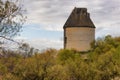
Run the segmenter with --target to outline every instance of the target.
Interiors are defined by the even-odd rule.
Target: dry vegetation
[[[110,36],[106,36],[105,38],[99,39],[92,43],[91,45],[91,49],[89,52],[83,53],[78,52],[74,50],[60,50],[50,49],[43,52],[39,53],[33,48],[29,47],[30,46],[26,44],[22,44],[17,51],[6,50],[6,49],[0,47],[0,80],[114,80],[120,77],[120,37],[114,38]],[[22,8],[17,5],[15,4],[17,3],[9,2],[13,0],[9,0],[5,1],[0,0],[0,45],[3,44],[6,39],[14,42],[16,42],[10,38],[13,37],[19,33],[25,20],[21,12],[22,10],[21,11]],[[16,19],[18,15],[19,16],[18,20],[20,21],[16,22],[15,17]],[[18,1],[20,0],[15,0]]]
[[[1,80],[115,80],[115,78],[120,77],[120,38],[113,38],[110,36],[106,36],[105,38],[99,39],[95,42],[95,45],[92,45],[91,51],[83,54],[84,53],[77,52],[74,50],[60,50],[58,51],[54,49],[50,49],[45,51],[41,53],[37,53],[33,54],[24,53],[25,55],[29,55],[30,56],[24,57],[24,55],[16,54],[17,52],[18,51],[14,52],[11,53],[9,50],[8,55],[8,56],[2,57],[0,59],[0,74]],[[84,58],[83,55],[86,55],[87,58]],[[10,55],[9,53],[10,53],[12,54]]]

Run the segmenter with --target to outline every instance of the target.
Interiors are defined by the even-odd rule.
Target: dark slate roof
[[[72,12],[71,14],[67,20],[64,26],[64,28],[69,27],[86,27],[95,28],[95,26],[90,18],[90,14],[87,12],[87,8],[77,8],[75,7]]]

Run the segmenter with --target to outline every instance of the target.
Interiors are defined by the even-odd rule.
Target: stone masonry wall
[[[69,27],[65,29],[65,35],[64,36],[66,41],[65,44],[65,48],[68,49],[74,49],[78,51],[86,51],[90,50],[90,43],[95,40],[95,28],[83,27]]]

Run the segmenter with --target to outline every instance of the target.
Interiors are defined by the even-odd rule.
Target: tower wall
[[[90,50],[91,46],[90,43],[94,41],[95,39],[95,26],[92,21],[90,17],[90,15],[87,11],[87,8],[77,8],[75,7],[70,15],[67,20],[64,26],[63,25],[64,33],[64,48],[67,49],[74,49],[78,51],[82,52]]]
[[[95,28],[85,27],[76,27],[72,26],[74,27],[68,27],[64,29],[64,48],[69,49],[74,49],[78,51],[86,51],[90,50],[91,46],[90,45],[91,41],[92,43],[95,39]]]

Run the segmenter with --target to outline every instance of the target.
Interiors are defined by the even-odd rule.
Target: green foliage
[[[60,50],[58,53],[58,58],[61,64],[64,64],[67,60],[72,59],[76,58],[75,57],[76,52],[75,54],[73,50]]]
[[[43,52],[34,54],[30,56],[24,57],[20,56],[22,55],[17,54],[14,56],[12,56],[13,54],[10,56],[5,56],[0,58],[0,79],[3,80],[115,80],[118,78],[120,78],[120,37],[113,38],[110,36],[106,36],[105,38],[99,39],[94,42],[96,44],[92,46],[92,50],[89,50],[91,51],[84,54],[79,53],[73,50],[60,50],[58,51],[54,49],[50,49]],[[25,48],[26,50],[26,47]]]

